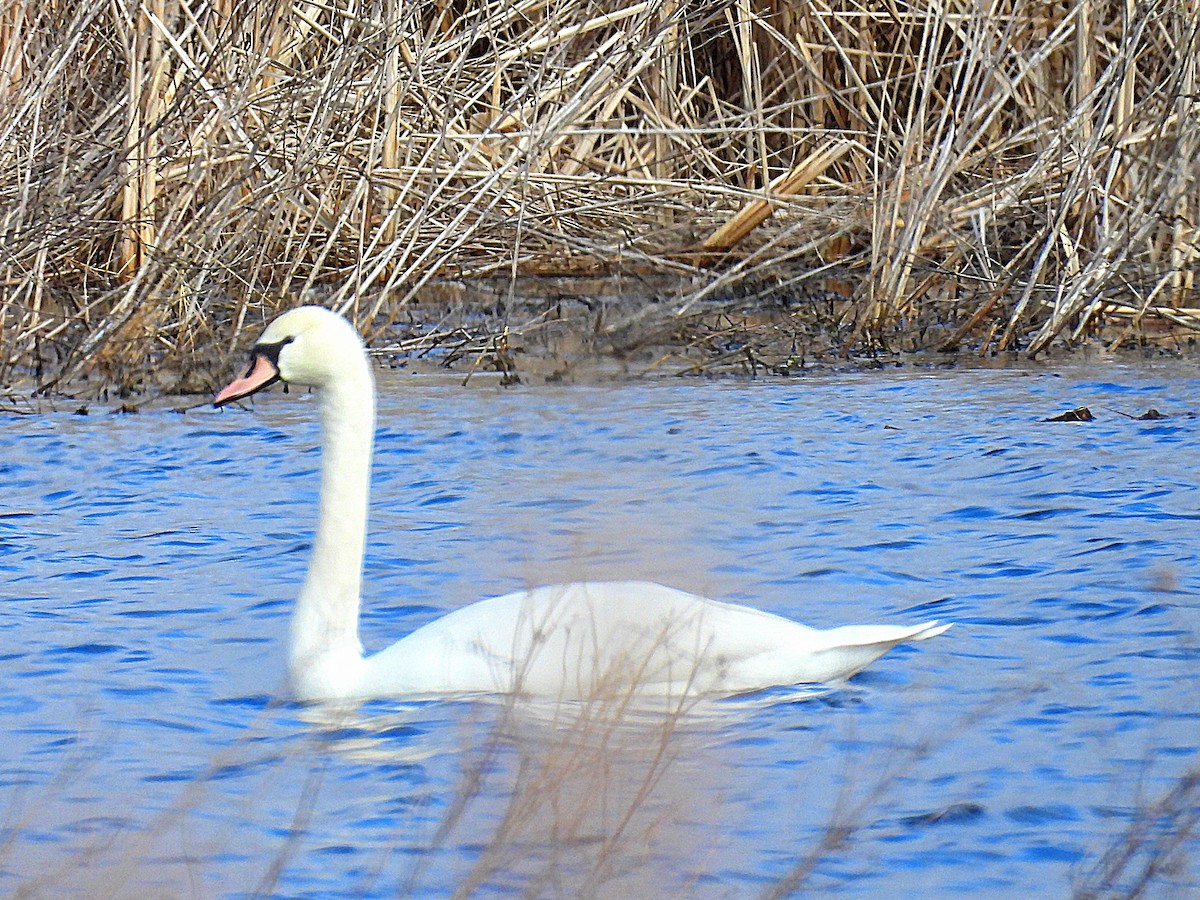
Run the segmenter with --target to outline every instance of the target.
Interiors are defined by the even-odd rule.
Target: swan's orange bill
[[[279,370],[266,356],[256,353],[250,367],[245,375],[229,384],[216,395],[213,406],[220,407],[226,404],[249,396],[277,381],[280,377]]]

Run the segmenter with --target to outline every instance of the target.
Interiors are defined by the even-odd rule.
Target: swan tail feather
[[[877,644],[895,645],[903,642],[927,640],[942,634],[950,628],[953,623],[941,624],[935,620],[915,626],[872,625],[860,625],[842,626],[825,631],[824,635],[830,647],[864,647]]]

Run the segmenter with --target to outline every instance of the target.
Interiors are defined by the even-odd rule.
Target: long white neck
[[[343,693],[337,683],[357,679],[363,653],[358,635],[362,567],[367,523],[370,470],[374,424],[374,384],[370,366],[362,353],[345,361],[334,380],[320,392],[323,446],[318,526],[307,574],[294,611],[291,632],[290,665],[294,685],[299,695],[326,695]]]

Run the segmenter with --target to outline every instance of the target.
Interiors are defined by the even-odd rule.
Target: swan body
[[[374,381],[361,339],[345,319],[321,307],[300,307],[273,320],[254,347],[249,371],[216,395],[217,407],[250,395],[277,380],[314,387],[319,393],[324,445],[318,526],[308,571],[293,613],[289,649],[289,672],[293,693],[300,700],[333,700],[392,695],[438,695],[468,693],[511,693],[570,699],[628,695],[631,691],[675,697],[736,694],[777,686],[836,681],[850,677],[899,643],[933,638],[951,626],[930,622],[914,626],[866,625],[819,630],[750,607],[721,602],[649,582],[584,582],[540,587],[484,600],[442,616],[378,653],[365,657],[358,636],[362,559],[365,540],[374,413]]]

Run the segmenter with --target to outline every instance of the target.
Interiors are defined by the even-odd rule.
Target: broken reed
[[[1101,320],[1124,322],[1117,344],[1156,319],[1192,331],[1200,324],[1195,292],[1200,204],[1200,11],[1195,0],[947,2],[879,7],[824,2],[529,0],[523,2],[235,0],[6,0],[0,20],[0,384],[31,371],[42,386],[89,371],[121,381],[151,358],[184,366],[200,346],[228,349],[280,307],[314,295],[357,318],[364,328],[396,315],[432,278],[555,272],[678,272],[685,286],[677,310],[782,282],[844,295],[853,345],[922,314],[952,326],[951,341],[1038,353],[1057,337],[1081,338]]]

